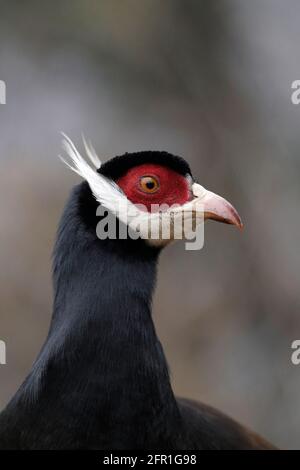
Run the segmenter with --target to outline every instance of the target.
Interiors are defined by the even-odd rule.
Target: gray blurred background
[[[184,156],[201,184],[233,201],[244,221],[245,229],[242,234],[230,227],[210,222],[206,225],[204,249],[198,252],[185,252],[183,242],[170,247],[162,255],[154,309],[155,321],[171,367],[174,387],[178,394],[199,399],[221,409],[284,448],[300,448],[300,368],[291,364],[291,341],[300,338],[300,252],[299,247],[300,107],[291,104],[291,83],[300,77],[300,2],[296,0],[163,0],[115,0],[42,2],[9,0],[0,4],[0,78],[7,84],[7,105],[0,105],[0,248],[0,338],[7,343],[7,366],[0,366],[0,410],[6,404],[26,375],[44,340],[50,322],[52,298],[51,275],[51,254],[57,223],[71,186],[79,180],[57,158],[61,143],[60,131],[64,131],[81,147],[81,132],[90,138],[102,160],[123,152],[144,149],[163,149]]]

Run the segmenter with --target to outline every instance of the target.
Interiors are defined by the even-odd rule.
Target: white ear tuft
[[[115,182],[97,172],[96,169],[91,167],[84,159],[78,151],[69,137],[62,133],[63,137],[63,148],[67,155],[69,162],[60,156],[61,160],[73,171],[75,172],[87,181],[96,200],[109,210],[116,214],[120,209],[120,207],[128,206],[136,208],[128,200],[123,192]],[[87,154],[94,164],[100,162],[92,146],[88,146]],[[125,217],[125,213],[118,216],[121,220]],[[133,212],[137,213],[137,208]]]
[[[119,186],[112,180],[99,173],[87,163],[77,150],[70,138],[63,134],[63,147],[68,157],[69,162],[60,157],[65,164],[75,172],[87,181],[96,200],[113,213],[125,224],[130,226],[134,231],[138,232],[145,238],[149,238],[149,223],[150,219],[154,219],[156,224],[160,222],[161,215],[157,213],[152,214],[140,209],[129,200]],[[91,145],[87,145],[84,139],[85,146],[88,155],[93,164],[100,162],[94,150]]]
[[[95,167],[98,169],[101,167],[101,161],[98,156],[95,150],[90,141],[88,142],[86,142],[86,140],[83,134],[82,133],[82,138],[86,153],[89,158]]]

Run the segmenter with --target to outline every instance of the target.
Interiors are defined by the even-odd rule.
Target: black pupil
[[[154,189],[155,185],[154,181],[147,181],[146,183],[146,187],[150,190]]]

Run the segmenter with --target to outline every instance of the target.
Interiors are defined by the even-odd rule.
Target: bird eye
[[[139,182],[141,190],[146,193],[154,193],[159,189],[160,185],[158,179],[152,176],[145,176],[141,177]]]

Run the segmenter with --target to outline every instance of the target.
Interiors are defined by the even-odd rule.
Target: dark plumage
[[[187,162],[181,157],[173,155],[165,151],[141,151],[143,152],[126,153],[123,155],[114,157],[103,164],[98,172],[114,180],[116,180],[132,167],[146,163],[163,164],[169,168],[170,168],[182,175],[191,174],[190,168]]]
[[[0,416],[0,449],[179,449],[269,449],[271,445],[212,408],[186,400],[175,398],[170,383],[167,363],[155,330],[151,314],[151,305],[160,248],[152,246],[143,240],[98,240],[95,229],[99,219],[96,215],[97,203],[86,181],[74,188],[64,211],[59,227],[54,253],[54,304],[52,321],[47,339],[30,373],[16,394]],[[144,152],[118,157],[103,165],[100,172],[114,181],[134,165],[148,162],[166,165],[184,175],[191,172],[185,161],[166,153]]]

